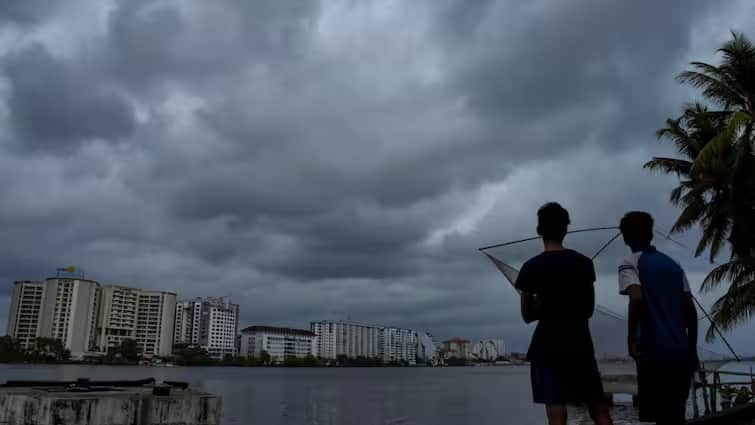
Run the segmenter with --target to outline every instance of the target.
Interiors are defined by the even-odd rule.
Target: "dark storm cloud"
[[[77,15],[13,4],[0,23],[13,21],[23,37],[1,37],[0,138],[8,149],[0,159],[1,230],[5,240],[3,279],[43,278],[57,265],[78,264],[101,281],[174,290],[181,296],[229,295],[241,304],[245,322],[304,326],[310,319],[342,318],[427,329],[440,336],[505,337],[521,350],[530,330],[520,324],[514,292],[476,250],[480,245],[532,235],[536,208],[548,200],[560,201],[571,211],[574,228],[616,224],[625,210],[642,208],[654,213],[661,228],[668,228],[677,212],[666,200],[674,180],[648,174],[640,167],[648,157],[671,149],[654,141],[654,130],[687,99],[672,78],[684,63],[711,54],[693,45],[691,34],[700,28],[713,7],[701,1],[619,3],[594,0],[517,2],[444,0],[419,2],[137,1],[116,2],[107,11],[81,0]],[[626,250],[618,240],[596,265],[601,276],[601,299],[616,306],[614,267]],[[588,254],[612,235],[601,232],[569,241]],[[539,249],[536,243],[500,253],[514,263]],[[60,33],[60,28],[78,29],[83,19],[90,30]],[[693,272],[707,270],[697,262],[684,262]],[[738,14],[735,6],[716,13]]]
[[[0,3],[0,24],[6,22],[24,25],[37,23],[39,20],[52,13],[56,6],[51,2],[44,0],[5,0]]]
[[[295,56],[306,27],[302,23],[316,12],[316,2],[284,2],[272,1],[242,2],[231,1],[201,2],[182,9],[180,4],[169,2],[160,3],[149,0],[119,2],[108,17],[109,38],[104,48],[107,65],[127,83],[137,88],[171,81],[186,82],[185,78],[205,78],[216,73],[231,74],[239,71],[242,64],[253,63],[269,66],[285,66],[284,61]]]
[[[660,4],[650,1],[627,3],[593,0],[580,0],[568,3],[528,4],[513,5],[493,2],[484,5],[486,12],[473,14],[477,19],[457,19],[455,14],[448,14],[449,25],[466,25],[466,29],[455,32],[449,53],[454,59],[457,89],[466,95],[476,114],[486,120],[489,132],[484,142],[498,144],[502,138],[513,153],[523,152],[525,156],[540,155],[557,155],[590,138],[597,140],[604,149],[635,142],[636,138],[651,138],[648,129],[658,125],[658,118],[667,115],[670,102],[657,94],[669,91],[670,76],[679,70],[673,68],[688,50],[692,29],[690,24],[712,7],[714,3],[702,1],[673,1]],[[522,131],[529,123],[549,126],[560,117],[566,121],[557,133],[540,135]],[[518,15],[523,20],[501,26],[498,20]]]
[[[5,68],[10,85],[8,105],[14,130],[14,145],[22,150],[59,152],[74,149],[82,142],[94,139],[116,140],[129,136],[136,125],[130,105],[109,87],[98,80],[99,76],[89,73],[86,68],[78,68],[79,63],[53,57],[44,46],[37,44],[9,56]]]

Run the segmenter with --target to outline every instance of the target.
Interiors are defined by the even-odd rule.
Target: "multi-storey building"
[[[16,281],[14,286],[11,298],[11,303],[8,321],[7,334],[18,340],[18,341],[24,349],[28,349],[32,347],[36,339],[39,335],[40,317],[44,293],[44,283],[39,281]]]
[[[97,330],[97,349],[101,352],[107,352],[120,346],[124,339],[136,339],[137,311],[139,289],[121,286],[108,286],[101,289],[100,304],[100,309]]]
[[[160,291],[140,290],[138,294],[137,322],[135,336],[140,352],[146,356],[169,356],[172,352],[174,323],[176,304],[176,294]]]
[[[120,345],[125,338],[136,339],[140,353],[146,356],[171,355],[174,329],[175,294],[118,286],[102,286],[94,280],[85,279],[81,270],[71,267],[59,270],[56,277],[49,278],[42,282],[28,281],[15,282],[8,324],[8,334],[18,339],[25,348],[29,348],[37,337],[59,339],[74,359],[87,355],[101,354]]]
[[[325,359],[336,359],[340,354],[352,358],[359,357],[380,358],[380,351],[379,347],[382,331],[381,327],[350,322],[330,321],[311,322],[311,330],[315,335],[313,345],[313,355]]]
[[[433,339],[432,334],[420,332],[417,336],[417,358],[422,360],[422,361],[434,363],[437,361],[438,351],[437,345]]]
[[[177,304],[175,316],[174,345],[178,344],[195,346],[199,346],[201,307],[202,302],[200,298],[190,301],[182,301]]]
[[[139,352],[145,357],[160,356],[167,356],[172,353],[174,322],[174,314],[177,296],[173,293],[120,286],[106,286],[101,289],[100,308],[97,331],[97,351],[105,352],[120,345],[124,339],[132,339],[136,341]]]
[[[175,344],[185,344],[204,348],[212,358],[222,358],[226,355],[237,353],[236,345],[238,330],[238,324],[239,306],[221,298],[198,298],[194,300],[178,303],[175,309],[176,322],[174,340]]]
[[[384,363],[403,362],[407,362],[415,365],[417,356],[417,333],[412,330],[393,327],[382,328],[379,340],[379,350],[381,358]]]
[[[315,336],[313,332],[305,330],[267,326],[251,326],[241,330],[239,355],[246,357],[251,357],[260,358],[264,350],[273,361],[281,362],[288,358],[303,358],[312,354],[313,340]]]
[[[73,358],[80,358],[94,350],[96,339],[96,326],[99,303],[99,284],[95,281],[73,276],[59,276],[59,277],[45,279],[43,300],[41,304],[40,321],[38,336],[57,339],[63,342],[64,347],[70,351]]]
[[[445,359],[455,359],[466,360],[470,358],[470,353],[471,349],[470,345],[470,341],[458,338],[452,338],[454,339],[447,340],[442,343],[441,353]]]

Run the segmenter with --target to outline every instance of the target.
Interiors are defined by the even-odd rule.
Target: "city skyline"
[[[29,290],[25,284],[31,285],[36,292],[37,287],[43,288],[45,280],[56,279],[69,279],[80,280],[96,284],[101,294],[94,308],[105,323],[122,320],[119,314],[113,319],[111,315],[114,293],[121,301],[130,294],[137,300],[140,293],[148,293],[156,291],[149,288],[131,285],[108,283],[92,278],[86,278],[85,270],[77,266],[56,267],[55,276],[40,280],[22,280],[13,282],[14,287],[18,287],[20,291]],[[174,291],[163,291],[175,296],[176,315],[173,334],[171,339],[174,344],[187,344],[200,345],[198,333],[193,339],[190,335],[191,329],[179,329],[179,319],[184,313],[179,313],[179,307],[183,305],[185,309],[190,309],[205,302],[225,303],[232,297],[184,297]],[[409,329],[398,324],[369,324],[351,319],[350,314],[347,317],[315,320],[310,320],[296,328],[302,329],[316,322],[331,322],[348,323],[372,327],[382,330],[386,329],[405,330]],[[136,340],[136,334],[134,330],[132,334],[110,335],[104,332],[96,337],[96,345],[100,347],[113,347],[125,337]],[[286,326],[265,322],[265,325],[248,325],[245,327],[268,326],[286,328]],[[4,329],[10,329],[13,320],[8,320]],[[131,325],[132,329],[136,324],[136,310]],[[430,333],[426,328],[415,332]],[[9,317],[13,316],[13,307],[9,311]],[[119,304],[117,308],[124,309],[123,305]],[[239,321],[232,326],[241,326]],[[235,307],[241,312],[240,306]],[[22,297],[23,292],[17,296]],[[107,342],[111,340],[116,343]],[[457,336],[447,336],[451,338]]]

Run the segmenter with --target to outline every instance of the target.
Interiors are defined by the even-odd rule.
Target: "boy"
[[[538,210],[538,233],[543,239],[544,251],[526,262],[521,268],[515,286],[521,293],[521,305],[522,315],[526,323],[538,321],[527,355],[531,365],[531,378],[534,403],[546,404],[546,414],[550,425],[565,425],[567,418],[566,404],[586,404],[595,423],[599,425],[608,425],[612,423],[595,357],[589,326],[589,318],[593,315],[595,271],[591,259],[575,251],[564,248],[562,243],[570,223],[568,212],[557,203],[547,203]]]
[[[684,271],[673,259],[658,251],[651,244],[653,237],[653,220],[651,214],[636,211],[625,214],[619,226],[625,242],[633,253],[619,266],[619,289],[621,294],[629,297],[628,318],[628,349],[630,356],[636,360],[640,411],[640,420],[644,422],[655,422],[660,425],[680,425],[685,423],[686,405],[693,374],[699,364],[696,353],[698,325],[696,309]]]

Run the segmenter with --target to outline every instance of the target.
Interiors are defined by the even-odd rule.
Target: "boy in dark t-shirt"
[[[595,423],[601,425],[612,424],[595,358],[588,322],[594,311],[594,291],[595,273],[592,260],[577,252],[563,247],[562,243],[570,223],[568,212],[557,203],[548,203],[538,210],[538,234],[543,238],[544,252],[528,260],[521,268],[515,286],[521,293],[522,316],[527,323],[538,321],[527,355],[530,362],[533,397],[535,403],[545,404],[549,425],[565,425],[567,417],[566,404],[586,404]]]

